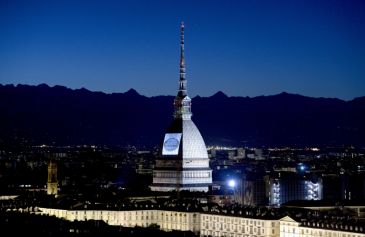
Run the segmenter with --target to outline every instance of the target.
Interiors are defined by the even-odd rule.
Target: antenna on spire
[[[187,95],[186,89],[187,90],[186,86],[185,71],[186,70],[185,67],[184,48],[184,22],[181,22],[180,33],[181,33],[180,52],[180,71],[179,90],[179,94],[182,98],[183,97]]]
[[[180,42],[181,47],[180,64],[180,71],[185,68],[185,64],[184,51],[184,26],[185,28],[184,23],[182,20],[180,29],[181,31],[181,44]],[[183,70],[184,72],[186,71],[184,70]]]
[[[180,29],[180,67],[179,90],[177,95],[174,101],[174,108],[175,106],[174,117],[177,118],[190,119],[191,117],[191,100],[187,95],[187,81],[185,77],[185,73],[186,67],[185,69],[184,47],[184,22],[181,22]]]

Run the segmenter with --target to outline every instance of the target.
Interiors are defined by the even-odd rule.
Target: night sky
[[[185,22],[185,42],[188,88],[190,96],[209,96],[220,90],[231,96],[253,96],[277,94],[283,91],[317,97],[335,97],[347,100],[365,95],[365,1],[357,0],[330,1],[308,0],[297,0],[279,1],[275,0],[207,1],[63,1],[0,0],[0,84],[36,84],[62,85],[72,88],[84,87],[93,91],[116,92],[124,92],[131,88],[136,89],[139,93],[148,96],[177,94],[179,73],[179,30],[180,20]]]

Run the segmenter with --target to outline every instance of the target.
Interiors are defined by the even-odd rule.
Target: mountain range
[[[172,121],[173,105],[174,96],[161,96],[147,97],[139,94],[133,88],[124,93],[113,93],[93,92],[83,88],[74,90],[61,86],[50,87],[44,83],[37,86],[21,85],[0,85],[0,144],[40,145],[38,144],[68,145],[93,144],[100,145],[140,145],[152,146],[160,144],[165,130]],[[346,101],[334,98],[315,98],[294,94],[285,93],[269,96],[245,97],[230,97],[221,92],[217,92],[214,96],[206,97],[195,96],[192,100],[193,119],[208,145],[269,146],[340,146],[344,145],[365,146],[365,97],[356,98],[350,101]]]

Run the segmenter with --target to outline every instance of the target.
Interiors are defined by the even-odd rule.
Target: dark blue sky
[[[5,84],[9,83],[62,85],[73,88],[84,87],[93,91],[122,92],[134,87],[139,93],[149,96],[164,94],[175,95],[178,85],[179,39],[179,24],[182,19],[186,26],[186,57],[189,94],[193,96],[197,95],[208,96],[220,90],[229,95],[249,96],[268,95],[279,93],[283,91],[317,97],[338,97],[346,100],[365,95],[365,1],[347,0],[339,1],[297,0],[283,1],[277,0],[205,1],[60,1],[0,0],[0,83]]]

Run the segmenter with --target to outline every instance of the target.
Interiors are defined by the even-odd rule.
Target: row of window
[[[219,221],[227,223],[243,224],[248,225],[261,226],[265,226],[265,221],[255,220],[243,218],[231,217],[226,217],[211,215],[202,215],[202,219],[203,221],[207,220],[212,221]],[[272,222],[271,222],[271,226],[274,227],[276,223]]]
[[[211,172],[204,172],[197,171],[193,172],[184,172],[183,175],[184,178],[210,178],[211,176]],[[154,179],[155,178],[180,178],[181,176],[181,174],[177,172],[157,172],[153,174]]]
[[[126,212],[108,211],[73,211],[69,212],[65,211],[48,210],[48,213],[60,217],[78,217],[75,219],[81,219],[101,217],[104,220],[110,221],[111,218],[127,221],[141,221],[148,220],[148,222],[157,221],[167,221],[160,224],[168,224],[165,222],[174,222],[179,223],[183,222],[188,223],[189,215],[185,213],[171,212],[167,212],[163,211],[159,213],[155,211],[130,211]],[[251,236],[256,235],[261,235],[265,233],[265,221],[252,219],[232,217],[227,217],[215,215],[208,215],[204,214],[201,215],[202,221],[202,233],[206,233],[207,229],[217,231],[220,233],[227,232],[231,235],[239,236],[235,234],[241,234],[245,233]],[[301,236],[336,237],[364,237],[364,234],[350,233],[342,233],[341,231],[306,228],[283,224],[285,225],[280,227],[282,236],[293,236],[294,233],[301,234]],[[270,221],[271,225],[270,224],[272,234],[275,234],[275,227],[278,222]],[[198,224],[200,223],[196,223],[196,218],[200,216],[194,212],[192,215],[192,223]]]

